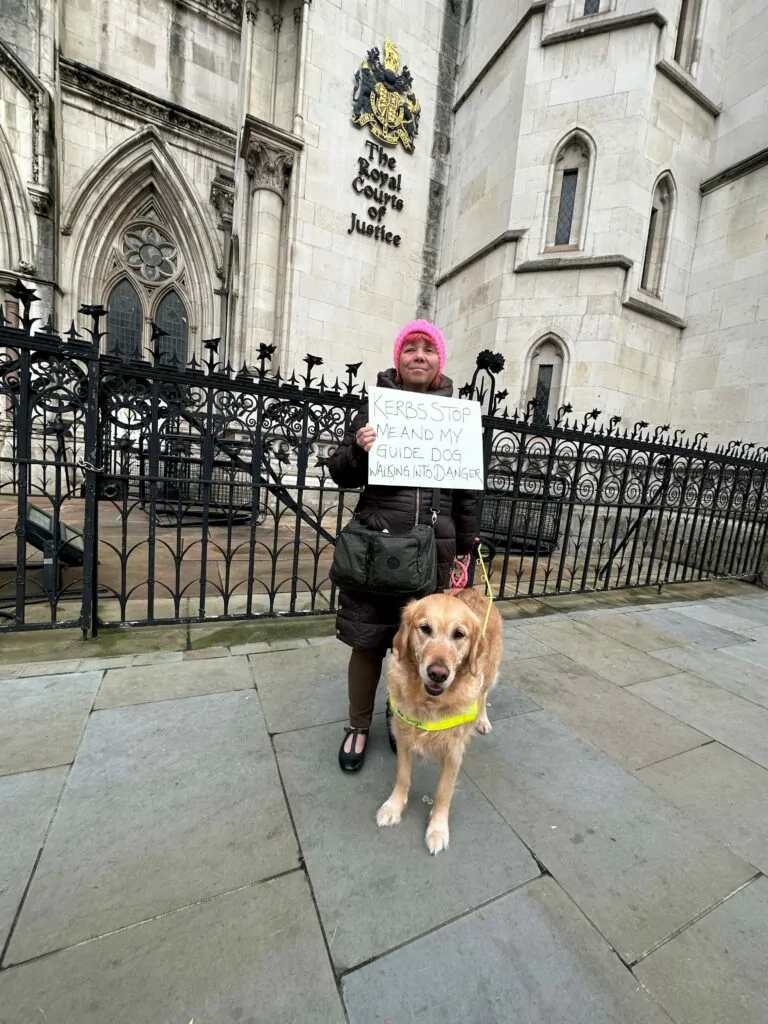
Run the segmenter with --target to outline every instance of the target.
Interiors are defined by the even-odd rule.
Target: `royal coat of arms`
[[[398,47],[387,38],[384,49],[384,63],[380,58],[380,52],[376,47],[370,50],[356,73],[353,94],[353,123],[361,127],[368,126],[371,133],[378,141],[390,146],[396,146],[399,141],[408,152],[413,152],[421,110],[420,104],[413,91],[413,78],[407,66],[401,69]]]

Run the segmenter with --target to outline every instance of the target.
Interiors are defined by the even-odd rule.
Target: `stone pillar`
[[[245,265],[245,294],[241,296],[245,314],[244,328],[237,352],[238,363],[254,364],[261,343],[276,344],[278,300],[281,288],[284,245],[284,206],[295,157],[301,146],[301,140],[248,117],[244,133],[242,154],[245,162],[249,190],[248,247]]]

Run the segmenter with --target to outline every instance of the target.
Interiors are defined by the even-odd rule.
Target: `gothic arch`
[[[530,400],[536,398],[540,404],[534,412],[534,419],[542,423],[548,418],[552,421],[558,408],[562,404],[567,382],[570,359],[570,349],[564,338],[554,332],[547,332],[537,338],[529,348],[525,359],[521,401],[521,407],[525,408]]]
[[[23,264],[32,265],[34,252],[32,224],[30,214],[30,200],[23,186],[9,143],[0,124],[0,269],[13,272],[23,269]]]
[[[564,247],[583,250],[586,232],[596,154],[594,139],[584,130],[576,126],[559,140],[551,155],[550,164],[550,182],[546,207],[544,249]]]
[[[71,309],[68,320],[82,302],[103,302],[104,290],[118,273],[112,262],[112,253],[121,233],[134,222],[145,219],[162,223],[173,236],[184,256],[185,279],[184,288],[198,339],[206,332],[215,333],[216,313],[212,284],[220,261],[212,225],[184,171],[155,127],[148,125],[109,152],[82,180],[67,204],[62,220],[62,234],[72,236],[67,289]]]
[[[665,170],[657,178],[653,188],[640,281],[640,289],[660,298],[665,283],[673,221],[677,194],[676,185],[671,171]]]

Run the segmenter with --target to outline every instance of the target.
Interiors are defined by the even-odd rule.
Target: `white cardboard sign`
[[[372,387],[369,393],[369,421],[378,436],[369,453],[368,483],[376,485],[457,489],[481,491],[484,486],[481,410],[478,402],[442,397],[431,394]]]

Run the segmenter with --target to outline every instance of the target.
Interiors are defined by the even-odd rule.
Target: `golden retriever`
[[[477,717],[448,728],[432,731],[406,721],[395,713],[392,720],[397,742],[397,776],[393,792],[376,813],[379,827],[398,825],[407,804],[414,755],[439,760],[441,769],[425,839],[430,853],[434,855],[446,849],[449,843],[449,813],[456,780],[470,736],[475,729],[483,734],[491,731],[486,705],[488,692],[496,685],[502,650],[502,622],[497,609],[492,605],[483,637],[489,599],[474,589],[466,589],[453,596],[444,593],[432,595],[410,603],[403,611],[400,627],[393,644],[393,655],[387,675],[388,691],[391,704],[410,720],[424,724],[464,716],[477,701]]]

